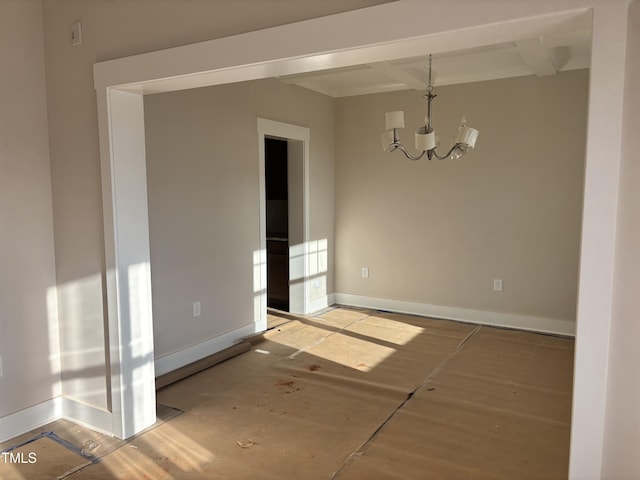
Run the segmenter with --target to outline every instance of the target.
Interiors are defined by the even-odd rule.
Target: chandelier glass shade
[[[449,158],[454,159],[460,158],[469,150],[474,148],[479,134],[478,130],[467,126],[464,117],[449,151],[442,155],[437,152],[439,141],[432,125],[432,101],[437,95],[433,93],[432,78],[432,55],[429,54],[428,81],[427,91],[424,97],[427,101],[427,114],[425,118],[425,125],[418,127],[415,133],[415,147],[420,153],[416,155],[410,154],[407,149],[399,140],[398,129],[404,128],[404,111],[386,112],[385,117],[385,131],[382,135],[383,150],[391,152],[399,150],[410,160],[418,160],[425,156],[430,160],[434,157],[441,160]]]

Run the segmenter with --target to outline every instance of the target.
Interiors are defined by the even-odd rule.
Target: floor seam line
[[[335,472],[331,475],[330,480],[334,480],[343,470],[353,458],[362,455],[365,449],[373,440],[378,434],[392,419],[411,399],[437,375],[441,372],[448,363],[452,359],[458,354],[467,343],[483,326],[477,325],[457,346],[453,351],[449,354],[438,364],[416,388],[407,394],[407,396],[389,415],[359,447],[347,457]]]

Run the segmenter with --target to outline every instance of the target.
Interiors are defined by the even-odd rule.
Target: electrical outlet
[[[494,279],[493,282],[493,288],[494,292],[502,292],[503,290],[503,280],[501,279]]]
[[[199,301],[197,301],[193,303],[193,317],[199,317],[201,314],[201,302]]]
[[[363,266],[361,270],[361,274],[362,278],[369,278],[369,268],[365,266]]]

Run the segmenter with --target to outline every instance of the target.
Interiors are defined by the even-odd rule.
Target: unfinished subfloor
[[[31,452],[36,463],[11,464],[0,460],[0,479],[260,479],[476,479],[556,479],[567,478],[574,343],[572,339],[362,309],[334,308],[314,317],[286,321],[253,340],[249,351],[157,391],[159,423],[127,442],[103,436],[62,419],[0,446],[1,451],[29,439],[33,441],[11,451],[27,461]]]

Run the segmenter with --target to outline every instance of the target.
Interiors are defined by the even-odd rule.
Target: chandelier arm
[[[464,145],[461,143],[455,143],[453,146],[445,155],[441,156],[437,153],[436,149],[433,149],[433,153],[435,157],[439,160],[444,160],[450,157],[454,150],[458,147]]]
[[[391,150],[398,150],[402,152],[406,157],[408,159],[414,161],[416,161],[422,158],[427,152],[428,151],[422,151],[419,155],[415,156],[412,156],[406,149],[403,144],[397,143],[392,145],[395,147]]]

